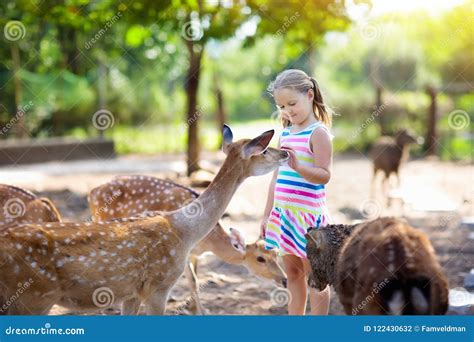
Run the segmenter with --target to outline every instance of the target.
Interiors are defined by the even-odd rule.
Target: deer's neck
[[[409,158],[409,154],[410,146],[407,144],[401,146],[401,151],[400,163],[405,163]]]
[[[172,223],[181,237],[191,248],[209,233],[216,225],[223,214],[231,199],[238,187],[243,182],[242,172],[239,172],[241,165],[235,165],[227,158],[220,170],[213,181],[203,193],[194,201],[172,214]]]

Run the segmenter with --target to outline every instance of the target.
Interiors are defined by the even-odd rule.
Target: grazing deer
[[[388,182],[391,174],[394,173],[397,179],[397,187],[400,187],[400,180],[399,169],[401,165],[408,160],[409,154],[410,144],[422,142],[422,138],[417,138],[404,129],[398,131],[395,135],[395,137],[385,136],[380,137],[374,144],[370,150],[369,155],[373,162],[373,175],[371,187],[372,196],[374,196],[376,175],[381,170],[384,174],[382,186],[387,196],[388,194]]]
[[[243,139],[233,143],[233,131],[227,125],[223,128],[223,149],[227,156],[213,182],[197,199],[179,210],[168,212],[152,217],[138,217],[123,219],[118,222],[49,223],[35,224],[25,223],[5,227],[0,230],[0,301],[1,314],[46,314],[55,303],[68,308],[83,310],[106,306],[115,303],[122,303],[122,314],[137,314],[140,304],[144,302],[148,314],[164,314],[169,291],[183,273],[190,252],[200,240],[214,228],[238,187],[247,177],[266,174],[274,170],[289,158],[288,152],[268,147],[274,131],[270,130],[253,139]],[[19,285],[29,283],[29,287],[20,295],[16,297]]]
[[[7,225],[14,223],[31,222],[41,223],[42,222],[57,222],[61,221],[61,217],[57,209],[49,199],[44,197],[39,197],[29,191],[13,186],[4,184],[0,184],[0,226]]]
[[[136,175],[132,176],[117,176],[111,181],[94,188],[89,194],[88,198],[93,220],[98,222],[139,215],[145,212],[150,216],[150,211],[169,211],[178,209],[197,198],[199,194],[194,190],[172,182],[148,176]],[[233,264],[242,264],[258,276],[273,280],[280,285],[286,286],[286,276],[278,262],[278,254],[273,250],[265,250],[263,240],[258,240],[254,243],[246,245],[243,237],[237,229],[230,228],[230,233],[226,232],[219,222],[215,227],[205,238],[200,241],[190,253],[189,262],[185,270],[191,291],[194,305],[193,309],[202,315],[203,309],[199,297],[199,290],[197,274],[198,257],[205,252],[210,251],[226,262]]]

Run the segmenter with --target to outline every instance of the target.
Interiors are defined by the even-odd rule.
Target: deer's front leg
[[[168,296],[171,289],[171,287],[166,289],[161,289],[152,294],[145,302],[147,315],[164,315],[165,313]]]
[[[201,304],[199,296],[199,286],[197,274],[197,264],[198,258],[194,256],[190,256],[187,264],[185,270],[185,275],[191,288],[192,302],[191,310],[192,310],[194,314],[202,315],[204,314],[204,310]]]
[[[133,298],[127,300],[122,303],[122,310],[121,314],[124,315],[136,315],[138,314],[141,302],[142,301],[137,298]]]

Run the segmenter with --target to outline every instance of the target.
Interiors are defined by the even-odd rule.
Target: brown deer
[[[166,211],[177,210],[198,197],[199,193],[192,189],[167,180],[163,180],[155,177],[139,175],[131,176],[117,176],[111,181],[101,185],[90,191],[88,198],[93,220],[98,221],[105,221],[120,218],[135,216],[146,212],[149,217],[154,211]],[[199,297],[199,290],[197,273],[198,257],[202,254],[209,251],[226,262],[233,264],[241,264],[258,276],[275,281],[279,285],[286,286],[286,276],[279,263],[277,253],[273,250],[265,250],[263,240],[258,240],[254,243],[246,245],[244,238],[237,229],[230,228],[230,233],[226,232],[219,222],[215,227],[205,238],[200,241],[190,253],[189,260],[185,273],[191,287],[193,310],[199,314],[204,313]]]
[[[441,315],[446,313],[448,306],[448,282],[437,259],[432,246],[425,234],[399,219],[386,217],[355,225],[329,225],[322,228],[310,230],[306,236],[308,241],[307,252],[312,270],[310,285],[322,290],[329,284],[333,284],[346,313],[350,315]]]
[[[267,147],[275,131],[268,131],[253,139],[243,139],[233,143],[233,131],[227,126],[223,128],[223,149],[227,156],[213,182],[195,201],[176,211],[164,212],[159,216],[122,219],[118,222],[51,223],[34,224],[26,223],[3,227],[0,231],[0,305],[4,314],[46,314],[54,304],[78,310],[94,309],[115,303],[122,303],[122,314],[137,314],[140,304],[144,302],[148,314],[164,314],[169,291],[183,273],[190,251],[215,227],[239,185],[248,177],[265,174],[274,170],[289,158],[287,151]],[[21,295],[17,296],[19,284],[30,284]]]
[[[57,222],[61,221],[61,217],[58,211],[52,202],[47,198],[37,196],[31,192],[21,188],[4,184],[0,184],[0,226],[7,225],[14,223],[31,222],[39,223],[44,222]]]
[[[418,138],[404,129],[398,131],[395,135],[395,137],[385,136],[380,137],[373,145],[369,153],[370,158],[373,162],[373,175],[371,189],[372,197],[374,194],[376,177],[378,172],[381,171],[385,174],[382,183],[385,195],[388,196],[388,182],[391,174],[394,173],[397,180],[397,187],[400,187],[400,177],[399,172],[400,166],[408,160],[410,145],[414,143],[422,143],[422,138]]]

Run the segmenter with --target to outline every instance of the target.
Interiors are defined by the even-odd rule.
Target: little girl
[[[282,257],[288,280],[288,289],[291,295],[288,307],[289,315],[304,315],[306,310],[307,292],[307,277],[311,269],[306,254],[306,232],[309,227],[320,227],[329,223],[330,219],[326,204],[325,185],[330,181],[332,157],[332,136],[327,128],[331,126],[331,112],[324,102],[320,89],[316,80],[300,70],[290,69],[279,74],[269,88],[273,95],[281,116],[284,129],[280,137],[279,147],[287,149],[290,155],[288,166],[282,166],[275,172],[270,186],[261,229],[261,237],[265,239],[265,249],[277,248]],[[311,287],[310,292],[311,314],[328,314],[330,297],[329,286],[319,293]]]

